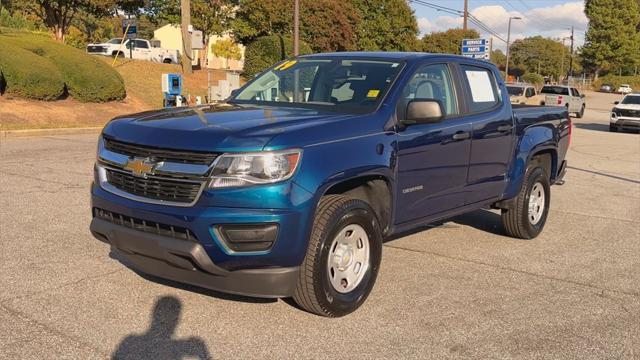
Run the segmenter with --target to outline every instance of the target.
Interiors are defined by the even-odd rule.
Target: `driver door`
[[[471,123],[462,118],[456,95],[455,81],[452,76],[454,68],[447,64],[427,64],[418,69],[406,86],[398,105],[397,114],[399,123],[405,120],[407,103],[415,99],[430,99],[437,100],[442,104],[444,118],[435,123],[417,124],[402,126],[398,133],[398,144],[396,224],[426,217],[435,216],[464,205],[465,201],[464,188],[467,182],[471,145]]]

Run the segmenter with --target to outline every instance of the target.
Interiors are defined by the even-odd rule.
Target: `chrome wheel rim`
[[[364,228],[356,224],[350,224],[340,230],[333,240],[329,249],[327,268],[327,273],[332,286],[338,293],[348,293],[357,287],[365,276],[369,266],[370,252],[370,248],[368,236]]]
[[[540,220],[544,212],[545,206],[545,193],[543,185],[539,182],[536,182],[533,186],[529,197],[528,212],[528,219],[532,225],[536,225]]]

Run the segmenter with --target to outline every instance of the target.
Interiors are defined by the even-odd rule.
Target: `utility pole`
[[[464,6],[463,25],[463,30],[465,30],[465,32],[468,28],[468,0],[464,0]]]
[[[511,21],[514,20],[519,20],[522,18],[520,17],[509,17],[508,28],[507,40],[506,49],[506,54],[505,75],[505,81],[508,82],[509,78],[509,72],[508,74],[509,69],[510,53],[510,41]]]
[[[569,78],[570,80],[573,76],[573,71],[572,66],[573,62],[574,44],[574,28],[572,25],[571,30],[571,38],[570,36],[571,42],[571,48],[570,52],[571,52],[570,56],[569,73]]]
[[[187,74],[191,74],[193,72],[192,67],[192,56],[191,41],[191,37],[189,33],[190,19],[190,0],[181,0],[181,22],[182,44],[182,53],[181,60],[183,73]]]
[[[565,44],[565,39],[567,38],[562,38],[562,52],[559,77],[559,82],[560,86],[562,84],[562,80],[564,76],[563,74],[564,68],[564,62]]]
[[[298,56],[299,54],[299,0],[294,0],[294,56]]]

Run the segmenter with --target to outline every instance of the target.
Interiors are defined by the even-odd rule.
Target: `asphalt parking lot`
[[[588,109],[583,119],[575,119],[566,184],[552,188],[551,211],[545,232],[532,242],[504,237],[497,213],[481,210],[385,243],[379,280],[364,307],[346,318],[326,319],[303,312],[286,300],[261,300],[227,295],[142,277],[111,256],[108,246],[94,239],[89,232],[90,213],[89,192],[97,135],[69,135],[0,140],[0,358],[106,358],[112,356],[139,358],[207,357],[216,358],[632,358],[640,358],[640,134],[608,132],[608,112],[617,95],[588,93]]]

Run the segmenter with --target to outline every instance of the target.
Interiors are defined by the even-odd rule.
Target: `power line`
[[[411,2],[439,11],[451,14],[460,16],[464,16],[465,12],[463,11],[447,7],[431,3],[421,0],[410,0]],[[468,19],[478,27],[482,30],[494,36],[500,40],[506,43],[506,41],[498,32],[494,30],[477,18],[471,14],[468,14]]]

